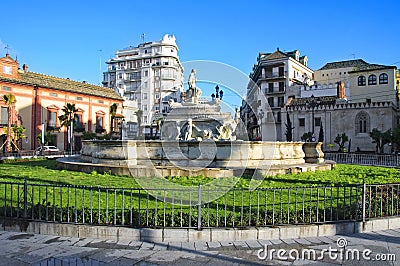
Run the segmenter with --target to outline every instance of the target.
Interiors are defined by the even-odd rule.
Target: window
[[[145,101],[148,97],[148,94],[147,93],[143,93],[143,98]]]
[[[148,107],[145,103],[143,106],[143,111],[147,111],[148,109]]]
[[[272,89],[274,88],[274,84],[273,83],[269,83],[268,86],[268,92],[271,93],[275,90]]]
[[[145,70],[144,72],[144,76],[147,77],[148,75],[148,70]]]
[[[102,100],[98,100],[98,104],[99,103],[103,104],[105,102]]]
[[[370,120],[369,116],[366,112],[362,111],[356,115],[355,124],[355,128],[356,134],[362,133],[366,133],[370,132]]]
[[[3,73],[6,74],[10,74],[11,76],[12,72],[12,67],[8,66],[3,66]]]
[[[388,84],[388,75],[386,73],[382,73],[381,75],[380,73],[379,80],[379,84]]]
[[[365,76],[359,76],[358,79],[358,86],[365,86],[366,84],[366,80]]]
[[[2,105],[1,110],[1,119],[0,124],[3,125],[7,125],[8,123],[8,109],[7,107],[3,107]]]
[[[279,82],[279,91],[282,92],[284,91],[284,82]]]
[[[369,76],[368,79],[368,85],[375,85],[377,84],[377,80],[376,75],[373,75],[373,74]]]
[[[11,88],[9,87],[4,86],[3,89],[5,91],[11,91]]]
[[[321,125],[321,118],[319,117],[315,117],[315,121],[313,122],[315,122],[315,126],[320,127]]]
[[[283,107],[284,105],[284,96],[279,96],[278,99],[278,107]]]
[[[274,97],[268,97],[268,99],[267,100],[270,107],[274,107]]]
[[[305,125],[305,118],[299,118],[299,125],[300,127],[304,127]]]
[[[82,97],[78,96],[76,99],[80,101],[82,100]]]
[[[57,113],[56,111],[48,110],[48,121],[47,125],[48,127],[52,127],[53,131],[54,129],[57,125]]]
[[[56,93],[50,93],[50,96],[53,97],[58,97],[58,94]]]
[[[97,131],[102,131],[104,127],[103,122],[103,116],[96,116],[96,132],[98,133],[102,133]]]
[[[155,99],[159,99],[160,97],[160,96],[157,92],[155,95]]]
[[[160,108],[159,106],[155,106],[155,111],[158,112],[159,112]]]

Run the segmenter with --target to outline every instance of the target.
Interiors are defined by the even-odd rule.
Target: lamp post
[[[314,122],[315,124],[314,117],[314,111],[317,106],[319,106],[320,102],[320,101],[315,99],[314,95],[311,95],[310,100],[307,101],[306,104],[308,108],[311,108],[312,116],[312,135],[314,140],[315,138],[314,134],[315,128]]]
[[[263,133],[262,126],[264,114],[264,112],[261,108],[258,114],[258,121],[260,132],[260,136],[261,134],[260,138],[262,141],[262,131]]]

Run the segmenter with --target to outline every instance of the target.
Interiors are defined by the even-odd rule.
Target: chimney
[[[23,70],[24,72],[28,72],[28,65],[24,64],[23,65]]]
[[[84,79],[84,81],[81,82],[85,84],[87,83]]]

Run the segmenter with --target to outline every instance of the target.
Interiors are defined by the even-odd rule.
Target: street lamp
[[[258,121],[260,133],[261,136],[260,137],[261,141],[262,139],[262,125],[263,121],[262,121],[264,116],[264,112],[261,108],[258,115],[259,119],[258,117]]]
[[[312,96],[311,94],[310,100],[307,100],[306,104],[308,108],[311,108],[312,114],[312,134],[313,138],[315,138],[314,135],[315,126],[314,123],[315,123],[314,118],[314,112],[315,108],[319,106],[320,104],[320,100],[318,99],[317,101],[316,99],[313,94]]]

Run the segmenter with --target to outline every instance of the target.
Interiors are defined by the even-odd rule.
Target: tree
[[[307,132],[306,134],[305,132],[301,138],[302,141],[307,142],[311,142],[313,138],[313,136],[312,132]]]
[[[73,120],[77,117],[77,113],[76,115],[77,110],[75,106],[75,104],[67,103],[67,105],[62,108],[62,110],[63,114],[58,117],[61,123],[60,122],[61,127],[63,126],[67,128],[67,132],[69,132],[69,139],[71,147],[72,147],[72,131],[71,124]]]
[[[289,113],[287,113],[287,123],[285,123],[286,127],[286,131],[285,136],[286,134],[286,139],[288,142],[293,140],[293,135],[292,130],[293,132],[294,127],[292,127],[292,125],[289,115]]]
[[[344,133],[340,134],[338,134],[335,139],[334,142],[338,144],[339,146],[338,152],[344,152],[344,148],[345,144],[348,140],[348,136]]]
[[[392,135],[392,142],[397,145],[396,146],[397,150],[399,149],[400,145],[400,126],[398,126],[393,130]]]
[[[11,131],[12,123],[12,116],[14,109],[14,105],[16,101],[15,95],[11,93],[7,93],[9,94],[3,95],[3,101],[7,106],[8,113],[7,130],[6,149],[7,152],[11,152],[12,151],[11,140],[12,142],[11,138],[12,130]]]
[[[113,132],[114,130],[114,120],[117,113],[118,104],[117,103],[113,103],[110,107],[109,112],[110,112],[111,120],[110,132]]]
[[[55,146],[56,145],[56,141],[57,135],[55,134],[50,133],[52,132],[47,132],[44,136],[44,141],[45,145],[51,145]],[[37,137],[38,144],[39,143],[41,143],[42,139],[42,132],[40,132]]]
[[[137,117],[138,131],[138,136],[140,137],[142,133],[141,130],[141,126],[143,111],[140,109],[135,112],[135,113]]]
[[[324,140],[324,132],[322,122],[321,124],[318,138],[318,142],[323,142]]]
[[[372,143],[376,143],[376,151],[380,153],[384,153],[384,146],[392,141],[392,130],[390,129],[384,132],[382,132],[376,128],[374,128],[369,134],[372,139]]]

